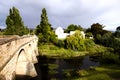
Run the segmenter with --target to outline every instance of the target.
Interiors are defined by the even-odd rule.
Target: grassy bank
[[[98,45],[92,46],[94,47],[89,48],[89,50],[85,51],[77,51],[69,49],[67,49],[53,45],[54,44],[42,44],[44,45],[39,45],[39,51],[40,55],[46,55],[44,56],[54,57],[67,58],[76,57],[80,56],[91,55],[101,53],[106,51],[106,48],[102,46]]]
[[[52,44],[46,44],[39,46],[39,51],[40,55],[44,55],[50,57],[55,57],[64,58],[68,58],[80,56],[84,56],[85,55],[89,53],[86,51],[81,51],[83,52],[78,51],[74,51],[69,49],[61,48],[63,47],[58,47]]]
[[[103,62],[104,64],[105,65],[101,64],[100,66],[96,67],[92,67],[88,69],[82,70],[67,69],[65,70],[64,71],[62,75],[64,76],[64,79],[62,80],[120,80],[120,69],[119,65],[115,64],[114,63],[117,62],[118,62],[118,55],[110,53],[111,49],[98,45],[96,45],[92,47],[90,47],[88,51],[76,51],[68,49],[62,48],[63,47],[58,47],[52,44],[43,44],[45,45],[40,45],[39,47],[39,51],[40,55],[43,55],[48,57],[67,58],[72,58],[81,56],[90,55],[97,55],[102,54],[102,57],[100,57],[102,63]],[[54,70],[52,69],[51,75],[52,74],[57,73],[52,71],[54,71]],[[51,80],[57,80],[56,78],[52,78]],[[53,66],[52,64],[52,67],[59,67],[57,66]],[[110,62],[110,66],[109,64]],[[112,62],[113,60],[113,63]],[[50,68],[51,70],[51,67]]]

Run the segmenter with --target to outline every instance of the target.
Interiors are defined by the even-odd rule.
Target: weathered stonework
[[[6,43],[0,45],[0,76],[2,76],[2,79],[5,80],[12,80],[15,76],[16,75],[26,75],[34,77],[37,75],[36,71],[34,67],[34,63],[37,63],[37,59],[36,56],[38,56],[38,50],[37,46],[38,38],[34,35],[30,36],[26,36],[18,38],[12,39],[11,41],[5,42]]]

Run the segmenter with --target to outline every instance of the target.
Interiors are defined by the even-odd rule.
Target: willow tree
[[[21,35],[19,36],[26,34],[27,29],[26,31],[27,27],[26,29],[23,23],[22,18],[23,17],[21,17],[18,9],[14,7],[11,7],[13,8],[9,10],[9,14],[6,19],[6,24],[7,26],[4,34],[9,35]]]
[[[84,42],[84,39],[82,34],[81,31],[78,30],[74,33],[76,34],[71,35],[71,36],[66,38],[65,43],[65,47],[68,49],[76,50],[81,51],[85,51],[86,49]]]

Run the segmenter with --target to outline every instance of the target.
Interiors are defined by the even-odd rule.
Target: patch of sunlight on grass
[[[49,70],[49,74],[56,74],[59,73],[55,70]]]
[[[76,72],[80,75],[78,76],[86,76],[90,74],[86,71],[88,70],[79,70]]]
[[[53,78],[50,80],[58,80],[60,79]]]
[[[86,78],[78,78],[74,77],[72,78],[67,78],[62,80],[89,80]]]
[[[56,64],[49,64],[49,69],[54,69],[58,68],[58,65]]]
[[[120,68],[118,66],[112,65],[108,65],[110,66],[106,66],[96,67],[95,70],[101,72],[112,72],[112,73],[116,72],[120,72]]]
[[[96,67],[95,70],[101,72],[106,71],[110,70],[109,69],[102,67]]]
[[[111,80],[111,78],[106,74],[97,74],[87,77],[87,80]]]
[[[98,73],[104,73],[108,75],[113,79],[115,79],[119,80],[120,78],[120,67],[117,65],[103,65],[99,67],[94,68],[96,69],[94,70]]]

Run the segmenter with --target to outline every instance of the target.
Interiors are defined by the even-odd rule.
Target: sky
[[[6,18],[9,14],[9,9],[13,7],[14,5],[19,11],[25,26],[27,26],[30,28],[34,28],[39,24],[40,24],[41,17],[41,12],[43,8],[46,8],[47,12],[47,14],[49,21],[52,25],[52,27],[56,28],[60,26],[64,28],[68,28],[66,27],[71,24],[80,25],[84,28],[90,28],[90,26],[94,23],[99,23],[105,26],[104,30],[105,29],[115,31],[118,26],[120,26],[120,0],[1,0],[0,3],[0,28],[5,28],[6,26],[5,22]]]

